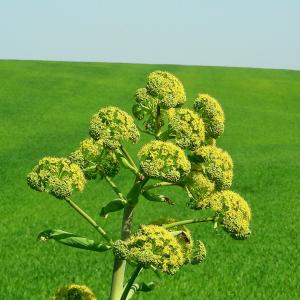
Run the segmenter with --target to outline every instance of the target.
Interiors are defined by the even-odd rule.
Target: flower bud
[[[191,167],[190,163],[185,154],[183,150],[177,146],[169,142],[157,141],[152,141],[142,147],[138,154],[141,162],[140,165],[142,173],[147,176],[151,178],[155,178],[170,182],[177,182],[189,173]]]
[[[129,251],[127,245],[124,241],[120,240],[116,240],[118,241],[115,241],[112,248],[113,252],[113,254],[117,257],[122,260],[126,260],[127,259],[129,255]]]

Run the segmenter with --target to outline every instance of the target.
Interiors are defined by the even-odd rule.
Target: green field
[[[242,194],[253,208],[252,235],[248,241],[234,241],[222,231],[214,232],[209,224],[190,225],[190,229],[206,244],[208,252],[207,260],[199,266],[186,266],[174,276],[164,276],[155,291],[137,296],[138,299],[298,299],[300,286],[300,183],[300,71],[160,65],[147,65],[11,61],[0,61],[0,115],[1,119],[0,134],[1,143],[0,156],[1,169],[0,210],[0,259],[1,263],[0,282],[0,299],[48,299],[58,287],[72,282],[83,283],[91,287],[100,299],[108,299],[113,258],[111,253],[97,253],[68,248],[51,241],[47,243],[37,242],[36,237],[43,229],[56,228],[77,233],[97,239],[97,233],[63,202],[47,195],[35,192],[26,185],[26,175],[42,156],[65,156],[78,147],[79,142],[88,135],[88,126],[91,115],[101,107],[108,105],[116,105],[130,113],[135,89],[144,86],[148,72],[159,69],[172,72],[184,83],[189,100],[189,107],[198,92],[208,93],[220,100],[226,115],[225,134],[220,138],[219,145],[230,153],[235,163],[235,175],[233,189]],[[107,219],[99,219],[98,214],[102,204],[115,197],[105,181],[93,181],[88,184],[84,193],[74,194],[74,200],[84,208],[117,238],[119,233],[120,213],[113,214]],[[192,212],[185,208],[185,197],[178,189],[168,188],[169,193],[176,202],[176,207],[142,201],[136,212],[135,229],[141,221],[145,223],[160,216],[200,216],[203,212]],[[125,191],[133,180],[128,172],[123,171],[115,179]],[[151,271],[144,271],[143,279],[156,279]],[[127,147],[136,152],[143,140],[136,145]]]

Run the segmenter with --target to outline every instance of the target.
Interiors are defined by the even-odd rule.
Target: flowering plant
[[[207,222],[212,224],[213,228],[222,228],[236,239],[247,239],[250,234],[249,224],[251,217],[251,211],[246,201],[238,194],[230,190],[233,177],[233,163],[229,154],[217,146],[216,141],[224,131],[224,113],[217,100],[206,94],[199,94],[195,100],[192,109],[181,108],[186,101],[186,97],[183,85],[175,76],[167,72],[155,71],[150,74],[145,87],[136,90],[132,113],[140,125],[136,125],[133,118],[127,113],[116,107],[109,106],[101,109],[92,116],[89,129],[90,137],[81,142],[79,148],[65,158],[44,157],[27,176],[29,186],[39,192],[46,192],[69,205],[83,217],[104,238],[102,243],[66,231],[55,229],[43,231],[39,236],[40,241],[52,239],[64,245],[81,249],[100,252],[112,251],[115,257],[110,296],[110,300],[122,300],[131,299],[135,293],[152,291],[155,287],[155,282],[138,282],[137,277],[144,268],[172,275],[186,264],[198,265],[206,258],[206,250],[203,241],[194,241],[191,232],[186,226],[190,224]],[[180,220],[168,218],[155,220],[149,224],[141,224],[138,230],[132,234],[133,213],[137,205],[142,204],[141,199],[168,204],[175,204],[168,196],[153,192],[163,186],[176,186],[185,190],[187,196],[186,209],[199,210],[209,209],[211,217]],[[72,200],[74,190],[82,191],[87,182],[96,178],[104,179],[116,194],[117,198],[104,205],[100,212],[100,216],[105,217],[117,211],[123,211],[120,240],[113,240],[110,234]],[[60,289],[52,299],[96,299],[92,291],[86,286],[71,284]],[[123,168],[129,169],[133,174],[133,185],[126,195],[112,180]],[[138,164],[123,146],[125,141],[135,143],[139,140],[140,133],[148,134],[154,139],[142,146],[138,153]],[[135,269],[128,282],[124,283],[126,263],[133,265]]]

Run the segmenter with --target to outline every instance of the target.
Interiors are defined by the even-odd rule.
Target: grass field
[[[54,242],[43,243],[35,241],[38,233],[44,229],[57,228],[96,238],[97,234],[64,203],[46,195],[32,191],[26,184],[26,175],[42,156],[65,156],[78,147],[79,142],[87,136],[90,116],[102,106],[116,105],[130,113],[135,90],[144,85],[147,73],[159,69],[170,71],[180,78],[185,86],[190,106],[197,93],[204,92],[215,96],[222,103],[226,116],[225,132],[218,144],[230,153],[235,163],[235,176],[233,189],[243,195],[251,205],[253,213],[252,236],[248,241],[234,241],[222,231],[215,233],[208,224],[190,225],[196,236],[205,242],[208,252],[207,261],[197,267],[185,267],[174,276],[164,276],[156,290],[147,294],[140,294],[137,299],[298,299],[300,286],[300,180],[300,71],[230,68],[88,63],[34,62],[26,61],[0,61],[0,142],[1,183],[0,196],[0,259],[1,263],[0,282],[0,299],[48,299],[58,287],[72,282],[88,284],[100,299],[108,299],[112,267],[112,253],[93,253],[65,247]],[[74,199],[117,238],[119,233],[120,212],[112,215],[106,220],[100,219],[97,214],[103,203],[115,197],[105,182],[95,181],[89,183],[84,193],[76,193]],[[201,215],[201,212],[191,212],[186,209],[184,196],[180,191],[169,188],[169,193],[178,204],[172,207],[161,204],[143,203],[136,211],[135,228],[138,224],[162,216],[176,216]],[[116,179],[124,191],[130,187],[129,174],[123,171]],[[149,270],[142,275],[147,280],[156,278]],[[141,143],[135,146],[127,146],[134,152],[140,147]]]

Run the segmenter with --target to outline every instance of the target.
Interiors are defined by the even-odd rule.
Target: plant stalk
[[[97,224],[95,220],[93,219],[84,211],[75,203],[70,199],[68,198],[64,200],[74,209],[89,223],[111,244],[112,242],[112,240],[102,228],[101,226]]]
[[[129,292],[131,288],[134,283],[135,280],[139,274],[141,272],[142,268],[141,266],[137,266],[133,273],[132,274],[124,290],[122,295],[121,300],[126,300]]]
[[[140,194],[143,185],[146,181],[141,181],[137,178],[133,186],[126,197],[128,202],[124,209],[123,216],[121,231],[121,239],[126,240],[130,236],[131,232],[133,213],[135,207],[138,202],[138,198]],[[115,258],[113,270],[112,281],[111,289],[110,300],[120,300],[123,292],[124,284],[124,278],[126,266],[126,260],[122,260],[116,257]]]
[[[107,181],[113,190],[118,196],[121,199],[126,201],[126,199],[119,189],[116,185],[112,180],[110,177],[106,176],[105,177],[106,181]]]
[[[214,222],[215,219],[213,218],[209,218],[201,219],[195,218],[197,219],[192,219],[180,221],[175,222],[167,224],[164,224],[163,227],[166,228],[170,228],[182,225],[190,224],[195,223],[210,222]]]

